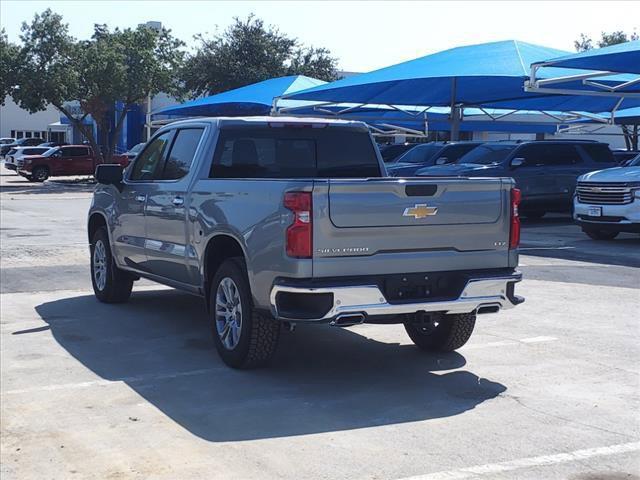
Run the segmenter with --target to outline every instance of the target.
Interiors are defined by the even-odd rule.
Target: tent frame
[[[546,67],[553,67],[556,62],[554,61],[542,62],[531,64],[529,79],[525,81],[524,88],[525,92],[534,93],[564,95],[579,95],[622,98],[640,98],[640,92],[630,92],[622,90],[628,87],[640,84],[640,76],[631,80],[614,85],[607,85],[593,80],[593,79],[620,74],[619,72],[601,71],[593,71],[588,73],[541,79],[537,77],[539,70]],[[583,85],[592,89],[577,90],[559,87],[547,87],[550,85],[562,84],[562,83],[581,80]]]

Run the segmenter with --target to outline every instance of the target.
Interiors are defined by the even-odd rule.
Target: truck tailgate
[[[314,260],[313,265],[314,277],[345,275],[340,269],[341,259],[351,257],[348,265],[354,267],[353,275],[500,268],[509,266],[510,193],[512,180],[497,178],[452,178],[402,179],[381,178],[377,179],[332,179],[314,183]]]

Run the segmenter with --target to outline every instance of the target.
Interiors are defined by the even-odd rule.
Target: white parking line
[[[523,343],[538,343],[549,342],[559,340],[555,337],[543,336],[533,337],[516,340],[510,340],[498,341],[480,344],[472,344],[464,347],[464,350],[469,350],[489,348],[507,346],[517,345]]]
[[[594,457],[609,456],[631,452],[640,451],[640,442],[632,442],[630,443],[620,444],[609,446],[578,450],[572,452],[519,459],[497,463],[474,466],[454,470],[437,472],[433,473],[408,477],[398,480],[460,480],[481,477],[526,468],[537,467],[562,463],[574,462]]]
[[[28,388],[10,390],[1,393],[4,395],[19,394],[49,391],[83,388],[97,386],[105,386],[120,383],[138,383],[153,380],[160,380],[171,379],[188,376],[193,376],[212,372],[225,368],[219,367],[180,372],[142,375],[129,377],[125,377],[113,380],[102,379],[75,383],[59,384],[32,387]]]
[[[544,336],[540,336],[538,337],[534,337],[522,339],[521,338],[520,342],[527,343],[532,343],[545,342],[554,341],[558,339],[555,337]]]

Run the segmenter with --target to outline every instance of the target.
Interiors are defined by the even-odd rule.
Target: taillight
[[[518,247],[520,242],[520,230],[519,205],[521,201],[521,191],[514,187],[511,191],[511,211],[510,234],[510,239],[509,248],[514,249]]]
[[[312,258],[312,194],[309,192],[287,192],[284,198],[284,206],[295,214],[293,222],[286,230],[286,252],[288,256],[298,258]]]

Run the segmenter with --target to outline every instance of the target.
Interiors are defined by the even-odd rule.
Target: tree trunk
[[[87,139],[93,151],[95,159],[102,159],[102,155],[99,147],[94,136],[92,128],[88,128],[83,122],[84,118],[86,118],[86,114],[79,120],[73,116],[70,112],[61,105],[55,104],[54,103],[54,107],[67,117],[73,126],[77,127],[80,131]]]
[[[118,117],[115,128],[112,134],[111,139],[109,146],[107,156],[108,154],[108,160],[105,161],[110,161],[113,155],[118,136],[121,130],[128,111],[130,107],[128,103],[123,106],[122,111]]]

